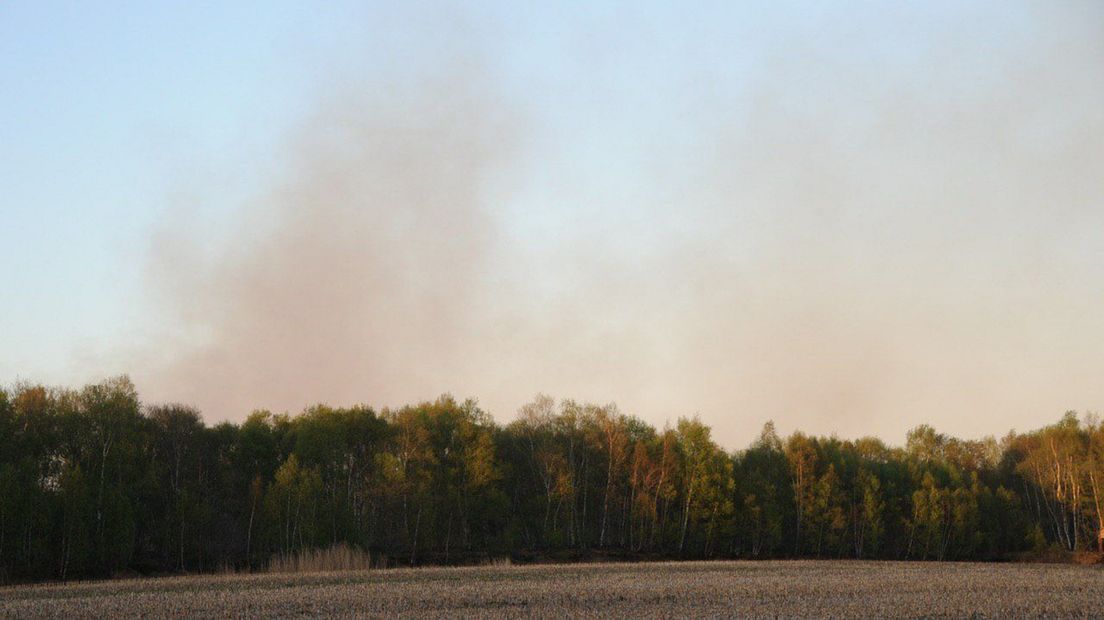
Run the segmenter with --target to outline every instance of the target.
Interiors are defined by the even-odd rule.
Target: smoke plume
[[[451,393],[476,397],[503,421],[537,391],[618,404],[654,423],[699,412],[729,447],[741,446],[771,417],[781,429],[902,439],[907,428],[926,422],[967,437],[1048,423],[1068,408],[1099,408],[1104,402],[1104,350],[1095,345],[1104,337],[1104,208],[1104,40],[1099,10],[1032,8],[1028,26],[1010,16],[995,23],[992,38],[953,23],[894,23],[894,32],[850,31],[763,43],[757,69],[733,92],[716,92],[725,64],[722,58],[680,58],[696,72],[679,75],[663,93],[604,92],[619,59],[577,57],[571,84],[526,93],[508,73],[479,73],[471,62],[379,93],[327,96],[280,154],[286,170],[245,209],[235,228],[210,239],[178,212],[157,234],[150,270],[157,298],[180,342],[135,376],[155,397],[194,401],[212,418],[240,419],[255,406],[294,410],[311,402],[395,404]],[[559,117],[535,99],[543,96],[613,128],[607,141],[583,131],[550,132]],[[677,44],[699,33],[670,33]]]

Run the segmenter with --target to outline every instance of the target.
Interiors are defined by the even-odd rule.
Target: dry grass
[[[455,617],[670,617],[674,616],[803,617],[1104,617],[1104,568],[1068,565],[784,561],[780,562],[715,562],[404,569],[330,573],[189,577],[0,589],[0,617],[260,616]]]
[[[323,549],[312,549],[304,550],[291,554],[273,556],[268,565],[268,573],[301,573],[355,571],[367,570],[374,567],[370,553],[360,549],[354,548],[342,543]]]

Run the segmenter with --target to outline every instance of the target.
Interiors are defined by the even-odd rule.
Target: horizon
[[[68,393],[77,396],[86,388],[99,385],[108,386],[119,380],[124,380],[133,387],[144,416],[160,409],[182,409],[195,412],[201,423],[210,428],[229,422],[239,428],[248,419],[261,413],[270,420],[281,417],[291,420],[312,415],[320,410],[339,411],[365,410],[382,419],[409,409],[416,409],[448,401],[464,406],[472,402],[477,410],[487,415],[492,423],[500,429],[507,430],[514,422],[525,422],[525,410],[546,398],[551,399],[553,416],[561,416],[569,403],[594,413],[600,410],[606,413],[642,421],[659,434],[673,432],[683,420],[701,422],[712,435],[713,428],[697,414],[682,415],[656,423],[622,409],[615,400],[594,402],[539,393],[520,407],[516,416],[505,419],[484,408],[477,397],[444,393],[432,398],[418,398],[402,404],[378,405],[364,401],[339,405],[317,400],[296,410],[275,410],[256,408],[237,420],[224,419],[212,420],[192,404],[185,402],[150,402],[142,399],[142,390],[126,375],[118,375],[80,386],[62,386],[20,381],[0,386],[0,393],[10,398],[23,390],[41,388],[52,393]],[[878,441],[888,450],[909,450],[909,434],[926,428],[944,441],[951,442],[985,444],[990,441],[1000,450],[1010,440],[1043,432],[1064,423],[1070,416],[1087,429],[1099,428],[1100,416],[1097,412],[1068,410],[1057,417],[1029,428],[994,429],[979,437],[960,437],[925,422],[909,428],[904,439],[896,443],[871,434],[842,436],[837,433],[810,433],[798,427],[787,433],[778,432],[775,419],[765,419],[744,445],[730,445],[714,436],[712,438],[725,453],[736,456],[753,449],[768,430],[783,442],[797,436],[818,440],[836,441],[845,444],[855,444],[870,439]]]
[[[13,5],[0,8],[0,91],[19,94],[0,101],[0,263],[6,266],[4,313],[0,311],[0,384],[78,385],[126,373],[147,401],[193,404],[208,423],[241,422],[254,408],[297,413],[315,401],[386,408],[441,394],[473,397],[503,425],[538,393],[618,406],[654,426],[697,414],[722,446],[742,450],[771,419],[781,434],[878,438],[895,447],[921,423],[963,440],[1043,428],[1070,411],[1104,411],[1104,286],[1104,3],[992,2],[885,7],[856,3],[812,8],[799,3],[700,4],[688,9],[648,2],[627,12],[608,2],[536,7],[334,3],[323,8],[274,3],[197,8],[184,3],[140,8]]]

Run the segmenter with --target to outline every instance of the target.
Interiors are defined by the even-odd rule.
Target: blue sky
[[[0,6],[0,230],[4,301],[0,315],[0,379],[73,384],[120,372],[132,373],[150,398],[197,401],[212,419],[241,419],[250,405],[294,409],[318,399],[393,404],[450,391],[478,396],[502,420],[536,391],[619,403],[655,422],[697,412],[736,445],[771,417],[786,429],[902,437],[909,425],[933,421],[965,435],[1043,424],[1067,408],[1101,408],[1104,394],[1094,383],[1104,359],[1084,344],[1104,335],[1092,308],[1102,298],[1101,205],[1104,11],[1094,2],[758,3],[411,3],[103,3],[8,2]],[[314,346],[315,323],[273,322],[251,339],[236,339],[240,324],[223,317],[262,308],[242,293],[259,280],[257,264],[281,264],[272,247],[323,258],[331,269],[373,257],[283,239],[333,214],[287,196],[323,182],[419,200],[369,145],[345,137],[310,147],[315,133],[347,130],[335,108],[374,141],[387,124],[460,150],[412,149],[413,166],[462,170],[477,157],[474,217],[489,230],[480,259],[456,280],[479,292],[457,303],[459,313],[494,317],[456,327],[447,316],[351,338],[332,379],[280,392],[278,376]],[[350,288],[366,295],[340,314],[349,332],[402,315],[374,314],[379,299],[393,299],[409,315],[425,312],[432,278],[372,287],[352,268],[348,280],[329,288],[288,278],[286,289],[334,307]],[[403,226],[401,201],[318,230],[350,230],[390,247],[376,224]],[[208,391],[200,366],[259,367]],[[166,234],[189,255],[174,271],[157,266],[158,246]],[[428,350],[452,342],[437,368],[388,350]],[[430,254],[416,269],[447,274],[452,259]],[[410,238],[429,247],[450,243],[447,231]],[[303,338],[274,354],[270,341],[291,331]],[[426,221],[462,211],[430,205]],[[465,189],[443,171],[441,188]],[[375,364],[361,363],[365,351],[383,351]],[[965,411],[1005,412],[966,421]],[[474,354],[483,371],[465,369]]]
[[[0,234],[9,300],[0,322],[5,342],[4,375],[63,380],[71,373],[74,354],[82,349],[108,346],[130,334],[133,322],[140,321],[141,273],[149,231],[171,194],[180,167],[195,166],[214,170],[265,150],[303,104],[303,91],[320,62],[310,55],[324,52],[322,32],[343,24],[335,14],[324,24],[303,7],[225,3],[96,4],[7,2],[0,10],[0,92],[0,171],[5,222]]]

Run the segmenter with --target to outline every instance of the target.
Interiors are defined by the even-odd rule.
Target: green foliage
[[[501,427],[474,402],[443,396],[434,401],[377,412],[367,407],[311,406],[298,415],[254,411],[242,422],[207,426],[198,412],[184,405],[143,406],[131,381],[122,376],[75,391],[23,384],[0,392],[0,581],[108,576],[121,571],[159,572],[262,568],[271,557],[291,557],[340,546],[400,564],[471,562],[511,555],[578,557],[590,553],[655,557],[845,557],[899,559],[998,559],[1053,546],[1067,550],[1095,549],[1104,511],[1104,427],[1095,417],[1071,414],[1037,432],[994,440],[958,440],[924,425],[911,431],[904,448],[892,448],[873,438],[844,441],[795,433],[783,440],[769,422],[747,450],[726,453],[698,418],[680,418],[674,428],[657,429],[617,408],[541,396],[522,408],[516,421]]]

